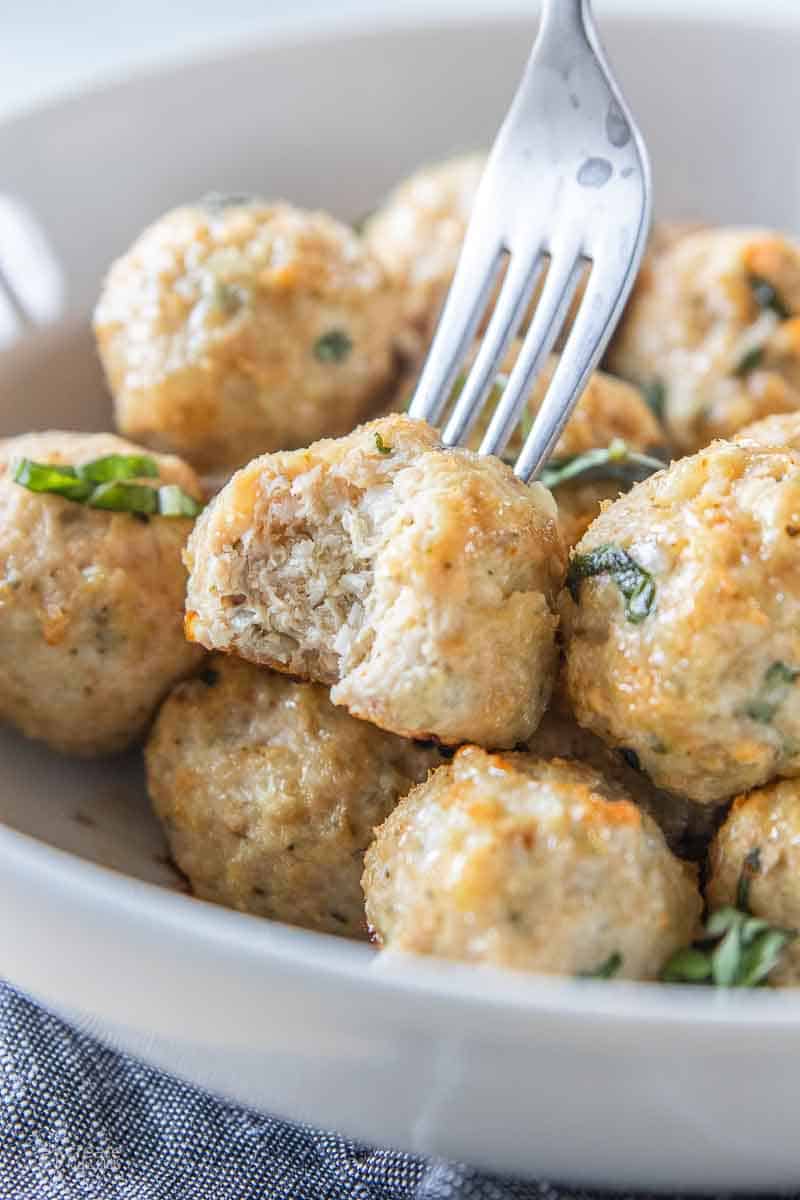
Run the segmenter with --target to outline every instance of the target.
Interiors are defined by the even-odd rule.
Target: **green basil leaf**
[[[579,478],[590,479],[615,479],[630,485],[643,479],[666,466],[662,460],[629,449],[626,443],[620,439],[614,439],[607,448],[596,448],[581,454],[559,459],[555,458],[549,459],[538,480],[551,490]]]
[[[352,340],[346,332],[338,329],[333,329],[318,338],[313,347],[313,352],[318,361],[340,363],[348,357],[353,347]]]
[[[143,515],[152,515],[158,511],[158,494],[153,487],[117,480],[98,485],[85,502],[92,508]]]
[[[575,603],[579,602],[581,580],[607,574],[613,579],[625,600],[625,615],[631,623],[641,623],[652,610],[656,594],[656,586],[653,578],[627,551],[612,545],[603,545],[585,554],[577,555],[571,561],[567,576],[566,585]]]
[[[202,511],[203,505],[179,486],[174,485],[162,485],[158,490],[158,511],[160,515],[170,517],[185,517],[194,518]]]
[[[79,477],[92,483],[98,484],[117,480],[128,481],[139,478],[159,478],[159,467],[152,457],[144,455],[133,455],[111,454],[81,465],[75,469]]]
[[[87,481],[79,478],[75,469],[70,465],[47,464],[38,463],[26,458],[18,460],[14,470],[13,480],[32,492],[54,494],[73,501],[83,501],[92,493],[92,485]]]
[[[769,723],[785,700],[790,688],[800,676],[800,668],[793,668],[780,661],[776,661],[766,670],[759,694],[745,707],[745,714],[759,723]]]
[[[663,982],[682,983],[703,983],[709,981],[712,975],[712,968],[709,955],[700,949],[689,946],[676,951],[670,958],[662,970],[660,978]]]

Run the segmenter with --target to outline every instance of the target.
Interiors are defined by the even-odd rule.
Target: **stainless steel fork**
[[[529,329],[479,449],[482,454],[502,454],[523,413],[530,390],[555,343],[583,273],[589,270],[585,291],[549,387],[514,469],[523,480],[534,479],[548,458],[590,374],[602,356],[635,279],[647,239],[651,207],[650,169],[645,145],[607,63],[592,18],[589,0],[543,0],[540,28],[524,76],[490,154],[460,258],[432,346],[409,410],[410,415],[438,423],[504,269],[506,273],[481,345],[442,437],[448,446],[465,440],[491,393],[501,363],[524,318],[543,275],[545,281]]]

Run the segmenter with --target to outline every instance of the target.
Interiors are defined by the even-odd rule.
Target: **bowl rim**
[[[447,1012],[457,1006],[474,1014],[534,1014],[626,1025],[667,1025],[704,1031],[721,1027],[737,1030],[800,1028],[800,1006],[792,989],[738,992],[621,981],[575,980],[435,959],[375,953],[369,946],[234,911],[135,878],[50,845],[0,823],[0,872],[8,869],[27,886],[58,891],[80,902],[101,905],[119,929],[131,917],[146,921],[152,930],[206,947],[217,955],[232,954],[263,966],[268,961],[330,983],[359,983],[416,1010]],[[293,26],[259,37],[233,39],[223,45],[134,65],[113,76],[94,76],[87,84],[64,89],[2,115],[0,135],[11,126],[23,129],[64,109],[77,110],[127,90],[149,88],[166,79],[224,64],[229,69],[244,59],[343,40],[368,40],[406,33],[532,23],[536,15],[514,6],[492,13],[442,12],[424,20],[418,11],[337,15],[321,15],[312,34]],[[735,24],[744,34],[784,26],[800,30],[800,5],[755,16],[745,8],[724,12],[706,0],[696,0],[690,12],[677,13],[667,0],[656,0],[645,10],[639,0],[607,0],[602,19],[716,28]]]

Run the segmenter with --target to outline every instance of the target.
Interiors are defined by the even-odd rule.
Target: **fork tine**
[[[616,323],[628,291],[627,280],[632,267],[610,289],[608,268],[595,262],[575,320],[561,355],[559,362],[514,469],[516,474],[526,482],[534,478],[553,450],[591,373],[599,362]]]
[[[504,357],[524,317],[544,267],[542,251],[529,254],[521,251],[513,256],[490,322],[475,360],[443,435],[443,444],[454,445],[462,441],[469,433],[486,401]]]
[[[564,323],[568,309],[585,267],[585,260],[576,246],[554,249],[542,294],[516,363],[480,448],[480,454],[501,454],[520,419],[535,379],[545,362]]]
[[[464,245],[455,275],[438,325],[433,343],[409,408],[409,415],[436,424],[449,399],[455,381],[487,307],[500,270],[504,252],[502,241],[486,239],[483,229],[474,222]]]

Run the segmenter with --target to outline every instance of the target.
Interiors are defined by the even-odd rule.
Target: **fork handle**
[[[541,41],[554,37],[560,38],[578,33],[585,34],[586,25],[592,18],[590,0],[543,0],[539,39]]]

